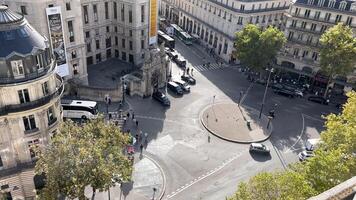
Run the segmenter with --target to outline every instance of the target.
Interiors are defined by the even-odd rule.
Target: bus
[[[177,25],[175,24],[171,24],[172,28],[173,26],[174,31],[174,35],[179,39],[185,44],[188,45],[192,45],[193,39],[191,36]]]
[[[174,49],[175,47],[175,40],[168,35],[166,34],[162,31],[158,31],[158,44],[160,44],[164,42],[165,43],[165,47],[167,47],[171,49]]]
[[[63,117],[66,118],[88,119],[96,118],[98,114],[98,106],[97,102],[93,101],[75,100],[62,100],[61,103],[63,110]]]

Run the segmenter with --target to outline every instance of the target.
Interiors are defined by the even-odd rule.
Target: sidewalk
[[[164,193],[165,187],[165,179],[164,174],[161,168],[156,161],[149,157],[144,154],[140,155],[138,153],[135,157],[135,161],[132,179],[133,182],[123,183],[121,187],[117,186],[110,189],[110,200],[152,200],[150,199],[158,200],[162,198]],[[95,195],[95,200],[109,200],[109,191],[99,192]],[[90,188],[85,191],[88,198],[91,194]],[[156,191],[153,191],[155,187]]]

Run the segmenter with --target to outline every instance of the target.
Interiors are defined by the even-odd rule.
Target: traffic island
[[[218,137],[228,141],[240,143],[246,143],[261,142],[267,140],[270,136],[272,132],[273,127],[271,122],[272,118],[267,117],[266,115],[262,115],[261,119],[259,119],[259,112],[252,108],[245,106],[238,106],[238,104],[232,103],[214,103],[216,104],[210,105],[203,110],[200,116],[200,119],[204,127],[211,133]]]

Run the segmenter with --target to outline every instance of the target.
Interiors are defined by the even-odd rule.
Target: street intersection
[[[213,200],[223,199],[235,191],[239,182],[244,181],[261,171],[283,170],[289,163],[298,161],[297,154],[303,150],[305,141],[309,138],[318,138],[323,126],[324,121],[320,115],[327,113],[337,112],[335,107],[322,105],[310,102],[303,98],[290,99],[285,97],[276,95],[269,89],[265,109],[265,114],[277,103],[276,116],[272,122],[274,128],[270,139],[264,142],[272,151],[270,157],[251,155],[248,151],[248,144],[242,144],[226,141],[211,134],[202,126],[199,117],[204,108],[214,103],[237,102],[241,91],[245,91],[242,101],[243,105],[259,110],[264,90],[264,86],[250,83],[237,67],[224,65],[213,68],[200,68],[204,62],[216,62],[198,46],[187,46],[176,40],[176,51],[187,60],[187,67],[194,68],[194,77],[197,81],[196,85],[191,87],[191,92],[181,97],[177,97],[168,91],[168,95],[171,101],[171,105],[168,109],[163,107],[157,102],[150,98],[128,97],[127,101],[135,113],[136,117],[140,124],[138,129],[148,133],[149,143],[144,151],[152,157],[163,169],[166,180],[165,194],[163,199],[209,199]],[[173,79],[178,79],[183,71],[172,62],[172,71]]]

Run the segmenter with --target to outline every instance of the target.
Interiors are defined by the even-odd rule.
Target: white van
[[[306,149],[306,150],[311,151],[312,151],[316,148],[319,143],[320,145],[321,140],[320,138],[318,139],[309,139],[307,140],[305,145]]]
[[[93,101],[73,100],[63,100],[62,99],[61,104],[63,108],[63,117],[66,118],[70,118],[89,119],[96,118],[98,114],[98,106],[97,102]]]

